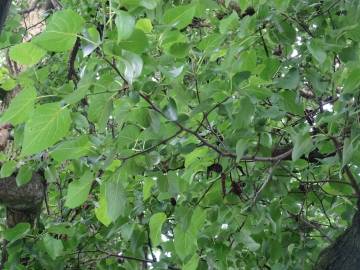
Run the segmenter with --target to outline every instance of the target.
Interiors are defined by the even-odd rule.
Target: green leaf
[[[49,166],[45,168],[45,178],[48,183],[55,183],[57,181],[58,177],[58,176],[55,166],[50,166],[49,168]]]
[[[289,70],[289,72],[285,75],[286,76],[278,81],[278,86],[279,88],[288,89],[296,89],[300,81],[300,75],[298,69],[292,68],[294,69]]]
[[[9,108],[5,112],[0,119],[0,123],[10,123],[14,125],[20,124],[26,121],[32,112],[34,108],[34,104],[36,97],[36,92],[35,88],[31,87],[27,87],[22,90],[11,102]]]
[[[140,0],[140,5],[146,8],[151,10],[156,8],[156,7],[160,1],[161,0]]]
[[[49,235],[46,235],[43,239],[42,241],[44,245],[46,251],[53,260],[55,260],[55,259],[63,254],[63,251],[64,247],[62,241],[54,238]]]
[[[189,233],[183,231],[180,227],[181,226],[177,226],[175,227],[174,236],[174,245],[176,253],[181,260],[181,261],[185,261],[186,257],[190,254],[193,254],[197,247],[197,239],[193,237],[193,235]]]
[[[82,28],[84,21],[82,17],[75,12],[71,10],[63,10],[57,12],[52,16],[48,25],[45,31],[41,33],[38,37],[34,38],[32,42],[45,49],[49,51],[60,52],[66,51],[72,48],[76,40],[77,34]]]
[[[187,56],[189,51],[190,45],[186,43],[175,43],[173,44],[172,44],[168,51],[170,52],[168,53],[177,58],[183,58]]]
[[[6,162],[1,166],[1,168],[0,172],[1,178],[8,177],[12,175],[16,169],[17,163],[15,160],[10,160]]]
[[[184,164],[186,168],[190,167],[195,164],[199,163],[199,161],[203,161],[205,157],[209,155],[209,150],[206,148],[195,148],[193,151],[185,156],[185,160]]]
[[[236,153],[237,159],[236,157],[236,162],[239,162],[240,160],[243,156],[248,146],[247,144],[247,140],[243,139],[242,139],[238,140],[238,141],[236,145]]]
[[[236,25],[237,27],[239,23],[239,18],[236,12],[234,10],[231,15],[221,20],[219,24],[219,30],[221,34],[226,34],[230,31],[235,29]]]
[[[330,183],[325,183],[322,187],[325,193],[337,196],[345,195],[349,196],[353,195],[353,188],[352,190],[351,186],[345,185],[341,183],[336,183],[328,182]]]
[[[16,81],[11,78],[7,78],[6,80],[1,81],[1,85],[0,83],[2,89],[6,91],[10,91],[14,89],[15,88],[17,84]]]
[[[88,113],[88,119],[93,122],[98,124],[99,128],[101,131],[105,130],[108,120],[113,108],[113,102],[112,100],[113,94],[107,93],[103,93],[105,94],[100,94],[91,96],[88,100],[89,104]]]
[[[116,23],[118,38],[118,42],[125,40],[129,38],[133,32],[135,27],[135,18],[128,13],[128,12],[121,10],[120,10],[116,12],[115,25]]]
[[[119,48],[139,54],[143,53],[148,47],[148,40],[144,32],[138,29],[135,29],[132,34],[128,39],[123,41],[119,43]]]
[[[342,162],[342,166],[344,166],[349,163],[352,159],[354,155],[357,150],[357,149],[354,145],[350,138],[345,138],[344,143],[342,154],[342,158],[343,158]]]
[[[122,55],[121,62],[124,66],[124,75],[125,79],[129,82],[127,83],[132,84],[134,80],[140,76],[142,71],[143,66],[143,62],[140,56],[134,53],[127,51],[123,50]]]
[[[304,107],[302,103],[298,102],[296,102],[297,97],[296,96],[296,92],[294,91],[286,90],[282,92],[281,91],[280,95],[282,98],[285,111],[298,115],[304,115]]]
[[[22,156],[25,156],[37,153],[51,146],[57,142],[62,138],[68,134],[71,122],[70,114],[69,110],[65,107],[61,107],[59,103],[47,103],[49,104],[44,104],[37,107],[25,125],[24,136],[22,152],[21,151]]]
[[[149,223],[150,233],[150,237],[152,244],[153,247],[155,247],[159,245],[161,241],[161,232],[162,226],[166,219],[166,214],[161,212],[162,213],[157,213],[151,216]]]
[[[134,142],[138,137],[140,132],[138,127],[131,125],[127,125],[120,131],[118,136],[117,139],[117,145],[120,149],[127,145],[128,145]]]
[[[101,185],[99,199],[97,207],[95,209],[95,213],[96,217],[100,222],[106,226],[108,226],[111,224],[111,220],[107,212],[107,203],[105,195],[105,185]]]
[[[292,25],[290,24],[288,20],[281,20],[281,21],[276,23],[277,30],[276,34],[278,35],[279,39],[280,42],[282,43],[287,42],[285,43],[291,44],[295,41],[296,37],[296,31]]]
[[[109,179],[105,184],[105,193],[107,208],[107,212],[108,216],[112,222],[115,222],[118,218],[119,217],[124,215],[126,207],[127,201],[127,196],[124,189],[123,185],[119,179]]]
[[[198,268],[199,259],[200,259],[198,254],[194,254],[190,260],[185,264],[183,265],[182,270],[194,270],[198,269],[197,266]]]
[[[50,152],[50,154],[54,159],[55,161],[60,162],[65,161],[63,160],[77,159],[81,157],[85,156],[91,153],[92,144],[90,141],[88,136],[84,135],[83,135],[74,139],[63,142],[56,146],[56,148]]]
[[[154,180],[150,178],[146,178],[144,181],[143,188],[143,201],[146,201],[149,197],[150,199],[152,187],[155,185],[155,181]]]
[[[175,27],[178,29],[182,29],[192,22],[192,20],[195,14],[196,8],[194,5],[190,4],[189,5],[185,5],[176,7],[166,10],[163,17],[164,23],[173,26],[171,27]]]
[[[359,75],[360,71],[360,67],[356,67],[351,69],[350,69],[346,78],[344,81],[344,90],[342,90],[346,93],[352,93],[359,89],[360,83],[360,77]]]
[[[313,143],[311,138],[309,134],[307,132],[303,134],[301,133],[296,133],[293,138],[294,142],[294,147],[292,153],[292,160],[294,161],[298,160],[301,156],[310,152],[313,147]]]
[[[310,43],[307,44],[307,47],[314,58],[321,64],[322,64],[325,62],[327,55],[325,51],[323,50],[324,46],[325,45],[321,43],[320,40],[316,39],[312,39]]]
[[[193,213],[191,218],[190,225],[188,229],[189,232],[196,240],[198,232],[203,228],[206,218],[206,211],[202,209],[199,207],[197,207]]]
[[[153,31],[153,26],[151,20],[147,18],[142,18],[137,21],[135,26],[136,28],[141,30],[145,33],[151,33],[152,29]]]
[[[16,182],[19,187],[24,185],[28,183],[31,179],[32,177],[33,171],[31,167],[32,166],[27,165],[23,165],[19,170],[16,177]]]
[[[255,110],[255,108],[251,101],[249,97],[244,97],[240,99],[239,110],[239,112],[237,113],[233,122],[233,127],[237,129],[244,129],[248,128],[251,122],[252,117]]]
[[[17,44],[9,50],[9,54],[10,58],[20,64],[25,65],[33,65],[40,61],[45,55],[46,51],[41,48],[30,42],[26,42],[26,43]]]
[[[170,99],[168,104],[167,105],[164,109],[163,111],[167,118],[171,121],[177,121],[178,117],[177,110],[177,108],[175,100],[171,99]]]
[[[88,93],[90,88],[94,83],[94,76],[96,76],[92,73],[88,73],[87,76],[85,76],[82,78],[80,80],[75,91],[65,96],[63,100],[67,103],[70,104],[74,104],[78,102],[85,97],[87,93]]]
[[[243,230],[241,230],[237,238],[238,241],[244,244],[245,247],[249,249],[249,250],[254,252],[258,250],[260,248],[260,244],[255,241],[250,235],[247,231]]]
[[[169,31],[162,33],[159,39],[160,46],[162,47],[168,52],[171,46],[176,43],[187,43],[188,41],[187,37],[179,31],[177,30],[171,30],[173,31]]]
[[[5,239],[10,242],[9,244],[14,242],[25,237],[30,231],[30,224],[28,223],[17,223],[15,227],[7,229],[3,234]]]
[[[84,34],[84,35],[87,40],[86,39],[86,43],[83,47],[83,56],[85,57],[89,55],[94,51],[95,51],[97,47],[101,44],[101,40],[100,35],[98,31],[95,27],[90,27],[88,28],[87,28]]]
[[[79,180],[73,180],[69,185],[65,203],[65,206],[71,208],[75,208],[80,206],[87,200],[91,187],[92,183],[94,179],[93,173],[89,170],[87,170],[81,177]]]

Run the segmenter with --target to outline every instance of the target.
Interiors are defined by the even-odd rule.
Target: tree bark
[[[15,175],[0,179],[0,203],[6,206],[6,223],[8,228],[14,227],[19,223],[28,223],[33,226],[36,224],[36,221],[40,214],[41,208],[45,193],[44,177],[38,173],[34,173],[30,182],[23,186],[19,187],[17,185]],[[1,265],[3,266],[7,260],[7,254],[6,250],[7,242],[4,240],[3,245]]]
[[[35,171],[30,182],[23,186],[18,187],[16,181],[16,174],[12,175],[12,176],[0,179],[0,203],[6,207],[6,224],[8,228],[14,227],[19,223],[28,223],[32,226],[36,225],[36,222],[41,212],[41,208],[45,193],[44,177]],[[42,20],[41,15],[44,10],[44,7],[40,5],[36,5],[37,1],[29,1],[29,6],[34,7],[21,14],[26,22],[25,26],[28,26],[26,35],[24,35],[23,40],[26,40],[39,32],[44,28],[43,24],[38,24]],[[11,0],[0,0],[0,33],[8,14],[11,3]],[[21,89],[18,86],[10,92],[6,92],[6,95],[2,99],[2,103],[0,107],[0,112],[5,110],[9,105],[11,101]],[[22,71],[22,67],[19,67],[7,57],[8,70],[15,76]],[[2,251],[2,256],[0,270],[3,267],[7,259],[6,242],[4,240]],[[29,28],[33,25],[36,25],[36,27]]]
[[[341,235],[336,239],[334,243],[322,251],[319,256],[317,263],[315,265],[314,270],[360,270],[360,212],[358,209],[353,218],[352,225]]]
[[[9,10],[11,4],[11,0],[1,0],[0,3],[0,34],[6,20]]]

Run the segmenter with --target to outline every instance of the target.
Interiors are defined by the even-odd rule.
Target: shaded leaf
[[[126,194],[123,186],[119,179],[109,179],[105,184],[105,193],[107,208],[107,212],[108,216],[112,222],[116,221],[118,217],[123,216],[125,212],[125,208],[127,203],[127,196]]]
[[[30,231],[30,224],[28,223],[17,223],[15,227],[7,229],[3,234],[5,239],[10,242],[9,245],[17,240],[24,238]]]
[[[92,183],[94,179],[93,174],[90,170],[86,170],[79,180],[75,180],[70,183],[68,189],[68,191],[66,197],[65,206],[71,208],[75,208],[80,206],[87,200],[91,187]]]
[[[45,247],[46,252],[48,253],[50,257],[54,260],[58,257],[62,255],[64,247],[62,241],[54,238],[49,235],[46,235],[42,240]]]

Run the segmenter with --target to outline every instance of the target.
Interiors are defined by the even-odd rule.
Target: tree
[[[14,1],[0,37],[0,46],[5,60],[1,68],[0,79],[5,109],[0,118],[5,137],[11,139],[1,157],[0,197],[4,227],[2,234],[4,241],[3,260],[5,269],[332,269],[359,269],[360,220],[358,211],[360,161],[359,150],[359,31],[360,7],[359,1],[261,0],[226,1],[222,0],[168,1],[151,0],[87,1],[62,0],[41,2]],[[35,11],[37,20],[29,24],[25,17]]]

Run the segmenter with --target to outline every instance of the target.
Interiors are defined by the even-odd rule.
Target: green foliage
[[[62,138],[68,134],[71,123],[70,111],[65,107],[61,107],[60,103],[46,103],[38,106],[31,115],[29,119],[26,123],[24,130],[24,138],[23,142],[22,155],[26,156],[37,153],[53,145],[57,142]]]
[[[355,208],[360,175],[359,80],[359,36],[360,4],[356,1],[323,1],[269,0],[216,1],[208,0],[184,1],[132,0],[112,1],[62,0],[62,9],[49,11],[45,15],[46,28],[38,35],[20,42],[27,32],[17,11],[27,7],[27,1],[15,1],[12,13],[0,37],[0,48],[9,49],[10,60],[26,67],[18,74],[10,72],[10,66],[0,68],[0,87],[6,91],[21,89],[0,117],[0,122],[14,124],[12,154],[2,156],[1,178],[15,173],[18,186],[25,186],[34,171],[44,172],[47,189],[39,223],[33,228],[23,223],[2,232],[2,237],[10,242],[8,269],[21,269],[21,263],[27,269],[143,269],[145,264],[154,269],[311,269],[319,253],[331,239],[349,225]]]
[[[76,34],[81,30],[84,23],[83,19],[75,12],[72,10],[64,10],[58,12],[53,15],[45,31],[33,40],[34,43],[39,46],[46,50],[50,51],[59,52],[66,51],[72,48],[75,42],[76,38]]]

